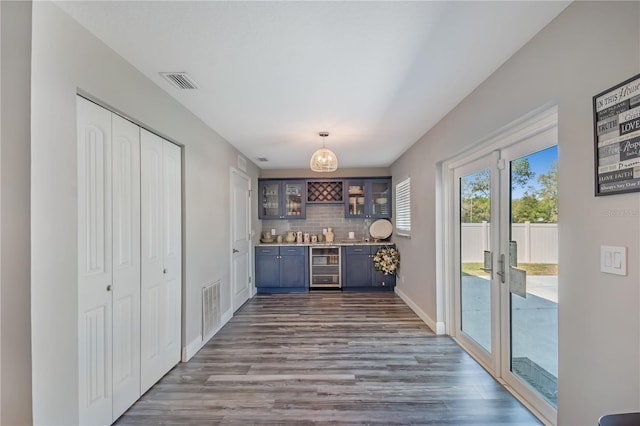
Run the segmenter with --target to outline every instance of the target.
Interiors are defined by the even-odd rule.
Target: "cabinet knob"
[[[167,269],[165,269],[167,268],[163,269],[163,274],[166,274],[167,273]]]
[[[106,291],[110,292],[112,288],[112,286],[111,284],[107,285],[106,290]]]

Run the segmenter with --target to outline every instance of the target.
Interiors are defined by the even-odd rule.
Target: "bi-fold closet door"
[[[180,267],[181,189],[180,149],[115,114],[78,96],[77,103],[78,129],[78,280],[79,358],[79,424],[110,424],[122,414],[156,381],[179,361],[180,341],[181,272]],[[141,140],[148,139],[148,134],[161,141],[158,160],[143,148],[141,158]],[[145,281],[153,284],[144,286],[143,278],[152,276],[161,278]],[[154,204],[143,195],[150,192],[154,194]],[[147,262],[150,252],[156,263]]]
[[[141,128],[141,150],[142,156],[141,169],[142,205],[141,209],[142,225],[141,239],[142,261],[141,293],[142,303],[142,340],[141,344],[142,354],[141,390],[143,394],[180,360],[181,314],[181,152],[179,147]]]

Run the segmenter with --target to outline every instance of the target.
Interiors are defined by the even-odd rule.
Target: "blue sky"
[[[547,149],[526,156],[529,160],[531,168],[535,175],[528,184],[535,188],[539,187],[537,180],[538,176],[541,174],[547,173],[552,164],[557,158],[557,146],[554,146]],[[521,197],[526,189],[527,188],[516,188],[512,195],[513,199],[517,199]]]

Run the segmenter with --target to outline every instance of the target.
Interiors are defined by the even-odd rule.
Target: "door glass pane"
[[[364,184],[359,182],[349,182],[348,191],[348,203],[349,207],[348,210],[350,215],[357,216],[364,215],[365,201],[365,191]]]
[[[461,309],[461,330],[483,347],[486,351],[491,352],[491,282],[489,274],[483,271],[484,250],[491,250],[490,243],[490,181],[491,171],[487,168],[460,178],[460,243],[461,275],[460,279]]]
[[[303,184],[299,183],[285,183],[285,204],[286,202],[285,212],[287,216],[300,216],[302,213],[302,200]]]
[[[263,185],[262,204],[262,216],[279,216],[279,187],[278,183],[269,183]]]
[[[558,305],[558,249],[557,157],[557,146],[510,161],[511,179],[511,220],[510,233],[511,247],[510,266],[526,272],[526,288],[516,289],[516,271],[510,272],[511,348],[511,371],[534,389],[553,405],[557,407],[558,325],[557,309]]]
[[[389,214],[390,188],[390,184],[386,182],[373,182],[371,186],[372,188],[372,200],[373,204],[372,211],[372,215],[385,215]]]

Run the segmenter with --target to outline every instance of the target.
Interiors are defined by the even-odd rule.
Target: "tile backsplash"
[[[272,229],[276,229],[276,235],[286,235],[287,231],[300,231],[311,234],[321,234],[323,228],[332,227],[337,242],[348,238],[350,232],[354,232],[356,239],[361,240],[369,237],[368,229],[372,222],[372,219],[353,218],[345,218],[344,204],[306,204],[306,219],[284,220],[262,220],[262,232],[268,232]]]

